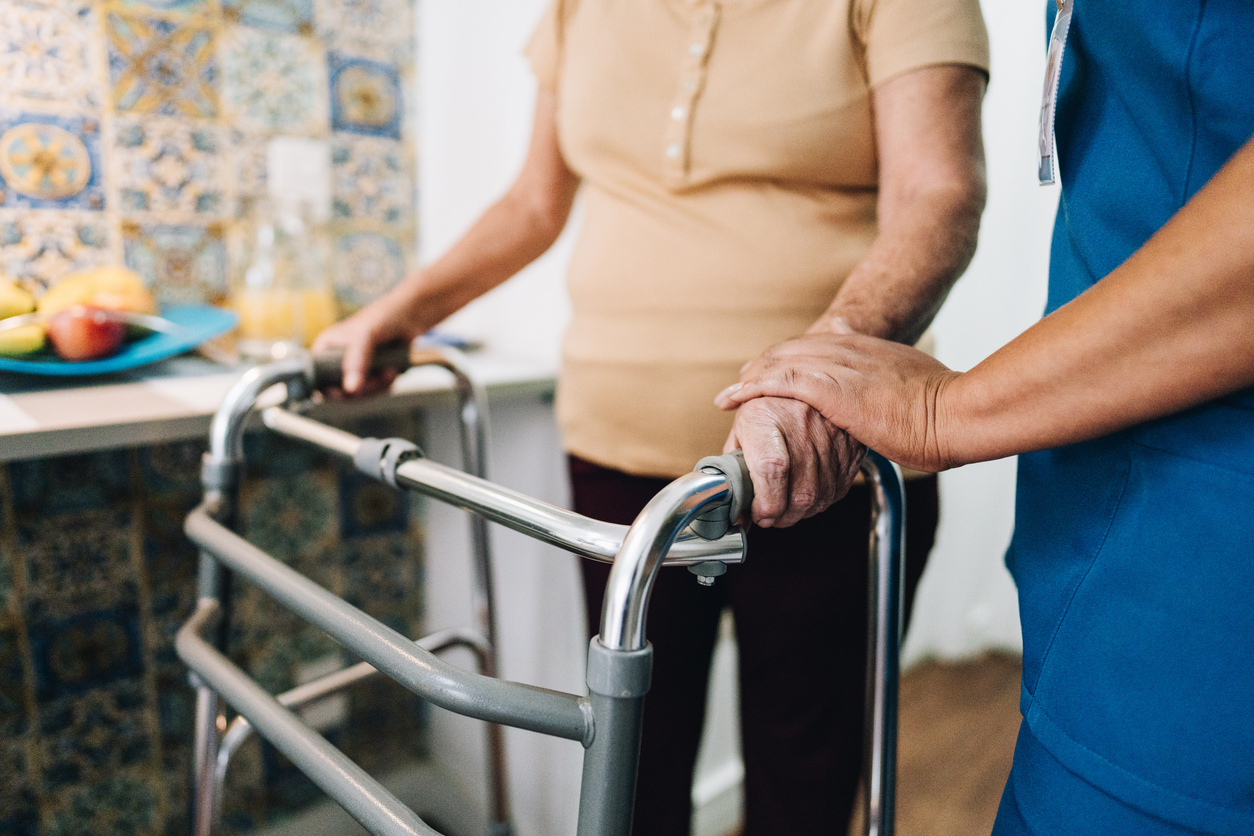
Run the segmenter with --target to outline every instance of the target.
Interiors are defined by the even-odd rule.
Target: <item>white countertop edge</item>
[[[159,374],[148,377],[142,375],[78,387],[56,386],[0,396],[0,462],[180,441],[207,436],[213,410],[244,370],[223,372],[201,363],[198,374]],[[440,368],[413,368],[397,379],[389,395],[319,405],[313,414],[332,422],[385,412],[434,406],[449,399],[453,390],[452,376]],[[550,397],[555,386],[556,363],[530,359],[502,357],[483,352],[468,357],[471,369],[493,399],[525,396]]]

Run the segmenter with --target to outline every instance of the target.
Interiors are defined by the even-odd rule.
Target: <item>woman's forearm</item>
[[[1254,384],[1254,139],[1243,147],[1197,195],[1123,265],[964,375],[950,379],[938,397],[937,430],[953,463],[978,461],[1085,440],[1190,407]]]
[[[425,331],[481,295],[501,284],[545,252],[560,235],[570,210],[570,203],[553,207],[538,205],[524,196],[511,191],[488,209],[456,244],[435,262],[413,274],[388,294],[387,302],[420,330]]]
[[[415,273],[391,291],[380,303],[390,315],[406,322],[414,334],[425,331],[482,294],[504,282],[543,253],[555,242],[567,221],[580,179],[568,168],[560,149],[557,133],[556,96],[550,91],[540,90],[537,97],[533,130],[527,157],[515,182],[439,260]]]
[[[860,333],[912,344],[920,337],[974,254],[986,192],[980,113],[986,78],[978,69],[956,65],[926,67],[887,82],[874,90],[876,134],[880,168],[880,192],[877,208],[879,232],[865,256],[846,279],[831,306],[811,329],[811,333],[840,331],[833,323],[839,317]]]

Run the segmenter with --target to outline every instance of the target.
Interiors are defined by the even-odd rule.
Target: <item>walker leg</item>
[[[864,820],[866,836],[892,836],[894,830],[898,711],[899,657],[903,617],[901,584],[904,573],[905,494],[901,474],[897,466],[873,451],[868,452],[862,468],[872,487],[872,519],[869,556],[868,637],[867,687]]]
[[[464,471],[480,478],[487,479],[488,408],[486,392],[466,370],[464,360],[458,352],[442,349],[429,363],[445,367],[456,379],[459,398],[459,425]],[[487,651],[482,657],[480,673],[493,677],[499,676],[492,556],[487,520],[473,513],[470,517],[473,564],[472,606],[477,627],[487,640]],[[504,732],[499,724],[488,724],[486,731],[488,768],[489,836],[512,836],[513,832],[510,806]],[[417,364],[422,364],[423,358],[419,356]]]
[[[653,649],[648,645],[642,650],[611,650],[602,645],[599,636],[590,641],[587,675],[591,707],[596,720],[595,735],[584,756],[577,836],[629,836],[631,831],[645,695],[650,685]]]
[[[224,707],[217,693],[195,677],[197,693],[195,731],[192,836],[214,836],[220,829],[223,788],[218,765],[221,734],[225,726]],[[217,603],[222,614],[215,638],[215,647],[226,653],[229,635],[230,576],[211,555],[201,552],[199,604],[209,600]]]

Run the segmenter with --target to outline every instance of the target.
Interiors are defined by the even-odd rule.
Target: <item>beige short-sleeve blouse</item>
[[[553,0],[527,50],[539,84],[557,93],[559,142],[565,160],[584,180],[585,219],[567,276],[574,316],[564,342],[557,412],[569,452],[630,473],[672,476],[688,471],[701,456],[720,452],[732,419],[712,406],[713,395],[737,379],[739,367],[769,345],[802,332],[823,313],[876,234],[877,169],[870,89],[882,81],[923,66],[954,62],[988,70],[988,44],[977,0]]]

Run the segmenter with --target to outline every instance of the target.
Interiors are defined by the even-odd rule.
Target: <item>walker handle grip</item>
[[[342,348],[337,347],[316,352],[312,359],[314,388],[321,389],[341,386],[343,380],[342,365],[344,352]],[[392,341],[375,347],[369,369],[371,375],[390,369],[400,373],[411,367],[410,354],[410,343],[406,341]]]
[[[723,531],[716,536],[722,536],[727,527],[737,524],[747,513],[752,503],[754,495],[753,484],[742,450],[736,450],[731,453],[703,458],[697,464],[694,471],[721,474],[727,479],[732,498],[725,517],[720,514],[703,514],[697,519],[706,521],[707,526],[714,520],[715,516],[726,520]],[[710,533],[717,532],[717,527],[698,526],[698,532],[707,535],[700,529],[705,528]]]

